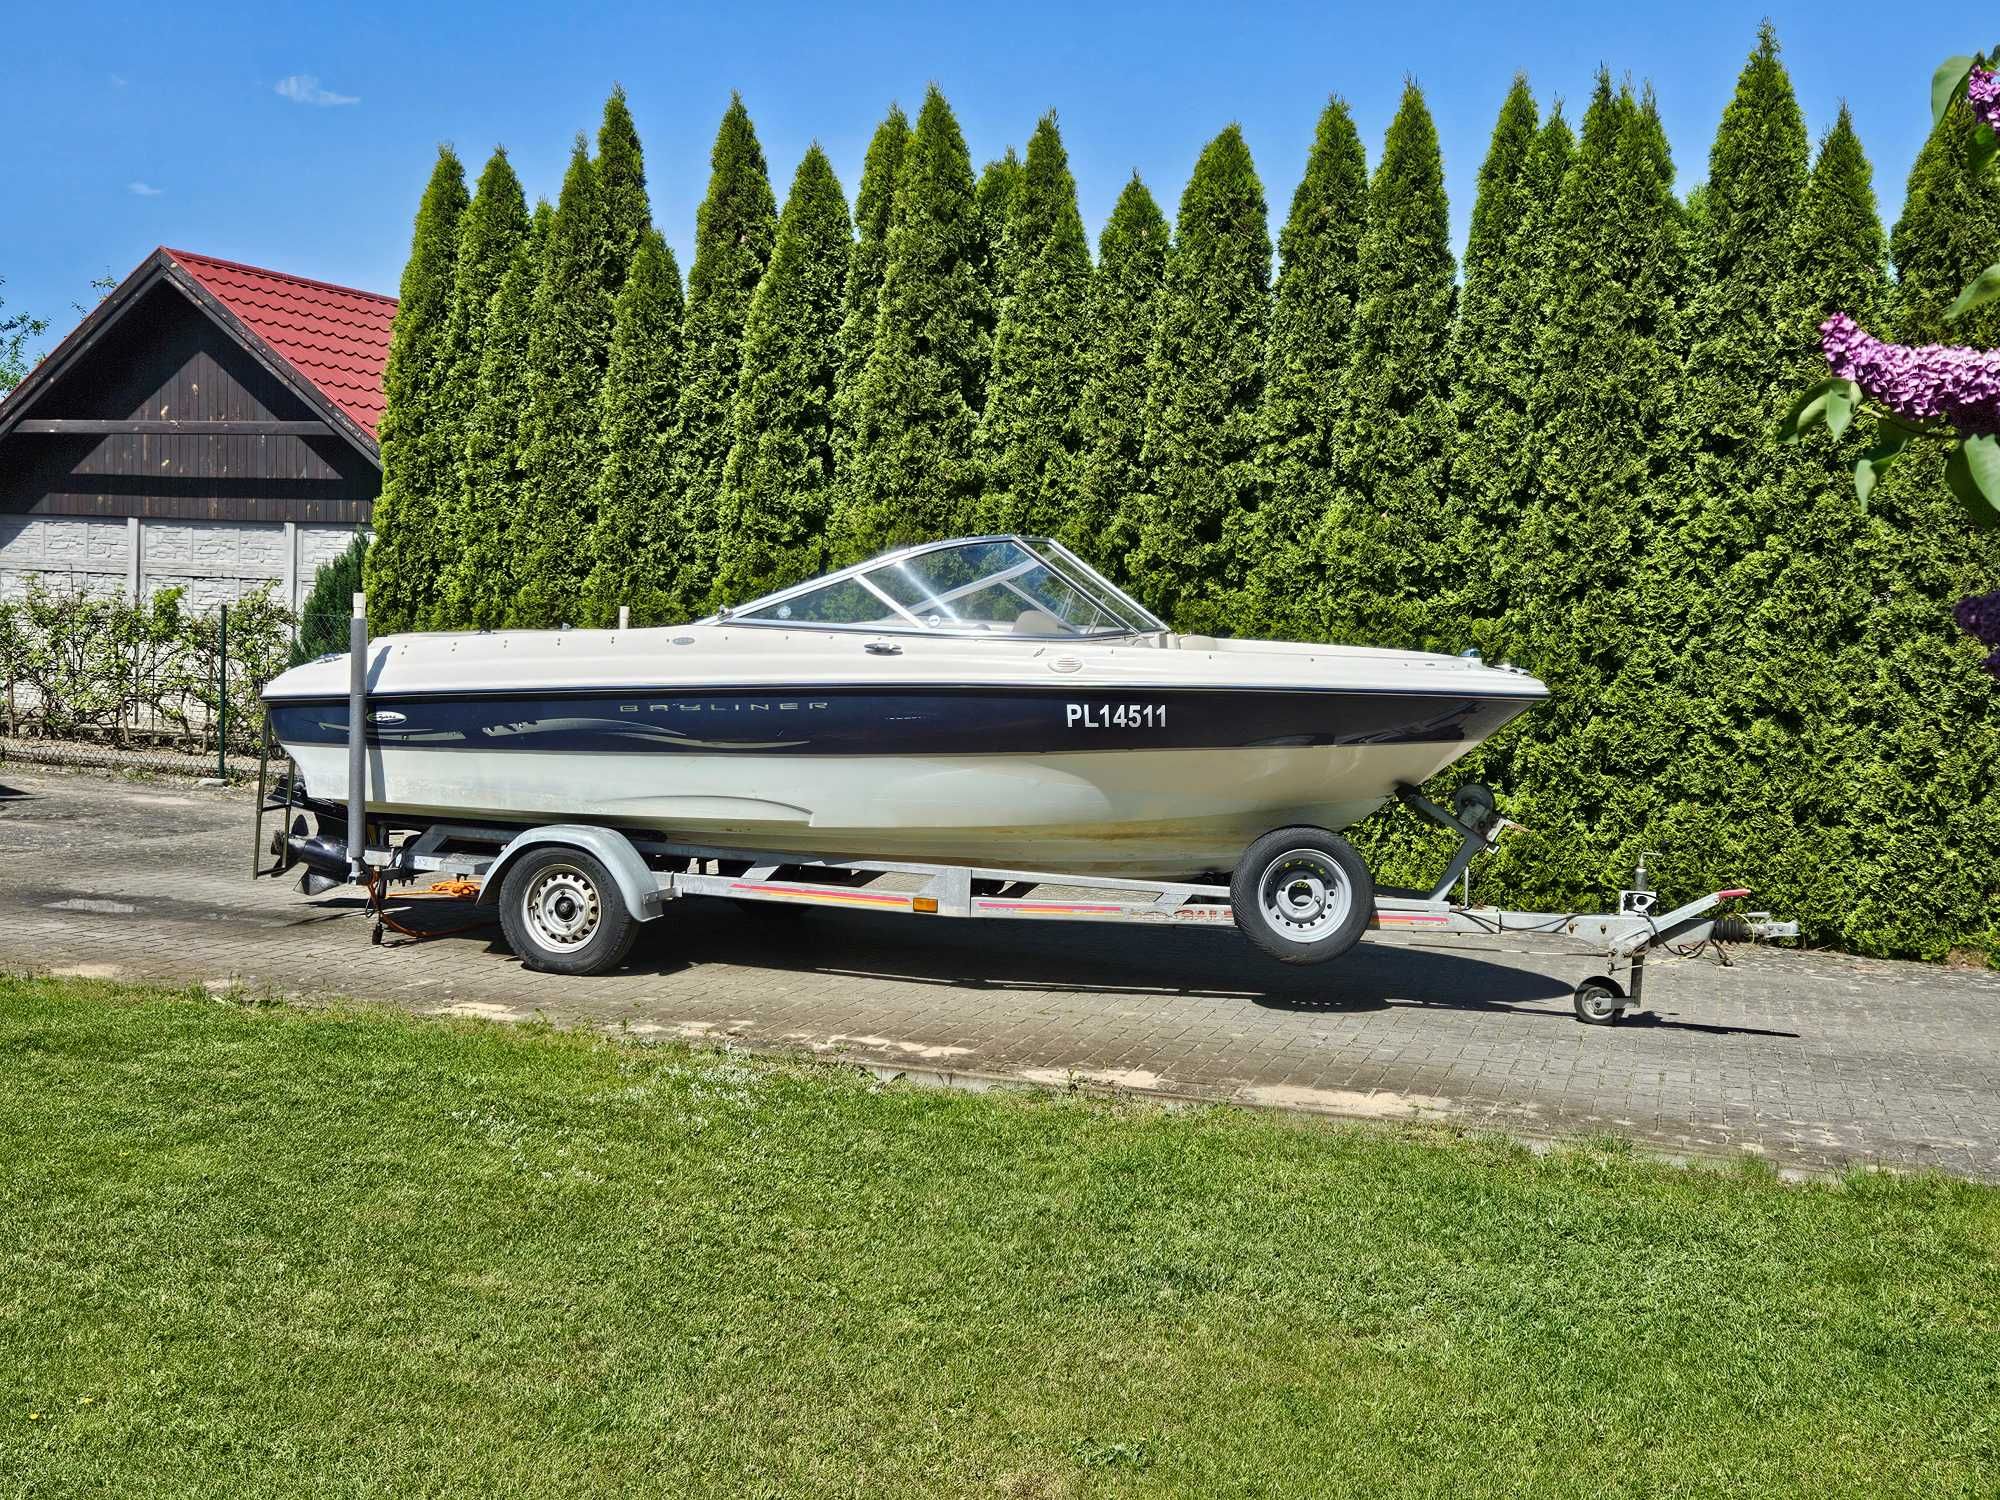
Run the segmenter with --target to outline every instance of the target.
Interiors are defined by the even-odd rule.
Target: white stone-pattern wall
[[[116,596],[128,593],[130,582],[130,542],[128,522],[121,518],[80,518],[0,515],[0,598],[15,599],[25,594],[27,575],[40,574],[53,587],[78,587],[92,593]]]
[[[51,588],[80,587],[94,593],[149,598],[164,588],[183,587],[185,605],[199,612],[237,600],[268,583],[280,603],[295,610],[310,590],[316,569],[345,549],[352,535],[351,527],[239,522],[174,521],[15,515],[0,517],[0,600],[24,596],[29,575],[37,575]]]

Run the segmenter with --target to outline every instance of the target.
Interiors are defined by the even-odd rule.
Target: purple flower
[[[1968,75],[1967,97],[1975,117],[2000,134],[2000,72],[1975,66]]]
[[[1964,597],[1955,607],[1954,616],[1960,628],[1986,646],[2000,648],[2000,588],[1988,594]],[[2000,659],[2000,651],[1996,651],[1995,657],[1989,660],[1989,666]]]
[[[1854,381],[1866,395],[1891,412],[1917,423],[1943,418],[1964,436],[2000,433],[2000,352],[1941,345],[1912,347],[1889,344],[1870,336],[1845,314],[1836,314],[1820,325],[1823,352],[1835,377]]]

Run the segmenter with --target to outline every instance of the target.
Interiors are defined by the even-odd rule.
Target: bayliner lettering
[[[767,712],[824,711],[831,705],[823,701],[752,701],[736,700],[724,702],[655,702],[643,706],[644,710],[656,713],[711,713],[740,711]],[[620,713],[636,713],[642,711],[642,705],[620,705]]]
[[[1092,729],[1165,727],[1167,720],[1167,706],[1163,703],[1122,703],[1114,705],[1067,703],[1065,713],[1066,727]]]

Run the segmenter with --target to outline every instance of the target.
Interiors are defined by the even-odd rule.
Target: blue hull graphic
[[[905,689],[829,687],[789,695],[762,689],[681,691],[620,688],[576,690],[555,694],[378,695],[370,698],[369,742],[381,746],[583,753],[657,750],[665,754],[738,754],[790,756],[1041,754],[1079,751],[1469,743],[1484,739],[1538,700],[1539,696],[1232,689],[1152,688],[1134,691],[1003,686],[988,688],[913,687]],[[268,706],[278,740],[296,745],[345,743],[348,705],[344,699],[274,701]]]

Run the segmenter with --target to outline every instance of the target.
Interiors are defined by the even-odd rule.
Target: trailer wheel
[[[1374,886],[1366,866],[1347,841],[1321,828],[1293,827],[1272,831],[1251,844],[1230,879],[1233,918],[1246,937],[1265,953],[1289,964],[1311,965],[1337,958],[1353,947],[1367,927],[1374,911]]]
[[[499,900],[502,928],[510,948],[529,970],[572,975],[592,975],[608,972],[625,960],[637,935],[637,926],[612,877],[600,861],[582,850],[551,846],[527,851],[506,873]]]
[[[1611,1025],[1616,1023],[1623,1012],[1626,994],[1616,981],[1606,976],[1594,976],[1581,981],[1574,990],[1573,1005],[1577,1019],[1585,1024],[1596,1025]]]

